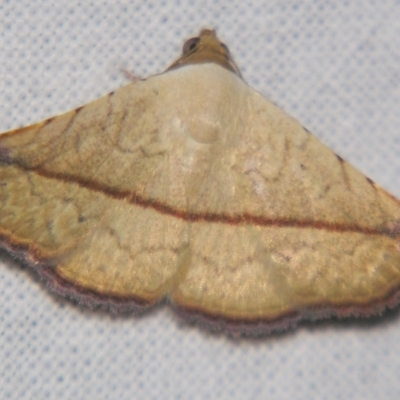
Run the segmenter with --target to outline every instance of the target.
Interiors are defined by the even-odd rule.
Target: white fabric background
[[[217,28],[219,35],[230,48],[247,82],[293,115],[337,152],[395,195],[400,197],[400,2],[385,0],[302,0],[241,1],[237,0],[148,1],[0,0],[0,131],[23,126],[80,106],[126,83],[121,67],[143,77],[163,71],[179,54],[182,42],[205,26]],[[234,340],[183,324],[166,306],[141,317],[113,315],[83,308],[49,292],[35,275],[3,255],[0,261],[0,399],[349,399],[400,399],[400,320],[398,312],[391,312],[385,318],[368,321],[333,321],[303,324],[297,330],[256,340]]]

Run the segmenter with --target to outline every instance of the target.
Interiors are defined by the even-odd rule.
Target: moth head
[[[215,63],[233,72],[241,77],[240,71],[232,58],[228,47],[218,39],[215,30],[207,29],[203,29],[197,37],[190,38],[184,43],[181,57],[170,66],[166,71],[192,64],[211,63]]]

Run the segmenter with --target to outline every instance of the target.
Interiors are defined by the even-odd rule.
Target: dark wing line
[[[65,174],[53,173],[39,168],[33,169],[19,166],[19,168],[36,173],[46,178],[76,184],[88,190],[101,193],[106,196],[116,199],[123,199],[134,205],[144,208],[151,208],[162,214],[170,215],[176,218],[190,222],[201,222],[220,223],[232,225],[248,225],[271,227],[277,227],[310,228],[334,232],[350,232],[359,233],[367,235],[380,235],[392,237],[397,236],[400,234],[396,229],[390,229],[390,227],[383,227],[371,228],[359,226],[354,224],[332,223],[324,221],[299,220],[291,218],[267,218],[262,216],[245,213],[236,215],[232,215],[221,213],[201,213],[189,212],[182,209],[174,208],[156,200],[146,199],[132,191],[121,191],[106,186],[93,180],[89,181]]]

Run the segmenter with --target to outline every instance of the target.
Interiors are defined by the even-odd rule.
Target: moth
[[[163,301],[191,316],[225,328],[264,333],[289,326],[304,318],[375,314],[399,303],[400,271],[400,204],[397,200],[330,150],[295,120],[245,83],[227,48],[212,30],[205,29],[184,44],[182,56],[162,74],[134,82],[80,108],[33,125],[0,135],[0,238],[2,247],[37,271],[55,291],[89,305],[100,305],[118,310],[141,311]]]

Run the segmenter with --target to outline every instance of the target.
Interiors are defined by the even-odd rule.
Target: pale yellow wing
[[[400,203],[338,157],[290,117],[248,86],[232,72],[236,67],[227,55],[216,63],[182,63],[168,72],[130,85],[74,111],[35,125],[0,136],[0,236],[5,247],[35,266],[61,292],[78,295],[80,299],[109,303],[152,304],[166,297],[181,308],[238,322],[277,321],[309,314],[334,312],[341,315],[379,310],[372,305],[392,305],[400,285]]]
[[[184,277],[173,290],[171,295],[174,302],[186,308],[197,310],[203,313],[226,316],[233,320],[277,320],[302,314],[335,312],[340,315],[378,312],[384,304],[393,306],[400,283],[400,205],[398,201],[344,161],[303,128],[300,124],[242,82],[240,88],[236,88],[237,98],[243,97],[233,125],[220,133],[221,145],[213,161],[212,169],[200,186],[201,190],[190,228],[190,249]]]
[[[162,168],[171,164],[156,135],[156,115],[150,116],[152,107],[158,107],[147,83],[138,82],[77,110],[33,126],[0,136],[2,161],[0,169],[0,234],[8,247],[20,253],[25,252],[29,262],[50,265],[55,273],[76,287],[119,299],[129,298],[151,304],[164,294],[169,280],[177,273],[179,252],[187,242],[186,222],[181,220],[174,221],[151,205],[152,189],[149,185],[161,183],[157,189],[170,198],[174,186],[162,180],[170,174]]]

